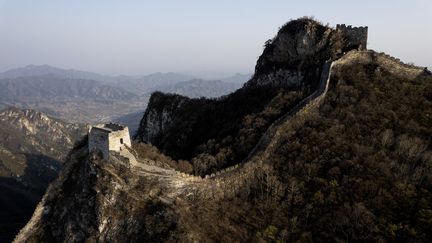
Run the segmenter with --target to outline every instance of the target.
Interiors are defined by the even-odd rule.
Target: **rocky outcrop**
[[[343,55],[343,53],[355,49],[365,49],[367,38],[367,27],[351,28],[353,27],[340,27],[346,25],[340,25],[335,29],[308,18],[301,18],[303,19],[294,20],[281,27],[278,33],[274,38],[267,41],[263,53],[258,60],[255,69],[255,74],[245,86],[266,85],[271,85],[280,87],[295,88],[307,87],[315,89],[321,73],[324,62],[331,60],[335,60]]]
[[[299,87],[307,85],[316,84],[317,80],[317,74],[319,76],[322,66],[326,60],[330,60],[334,55],[332,47],[336,39],[337,32],[333,29],[310,19],[298,19],[290,22],[283,26],[278,33],[273,39],[267,41],[263,53],[258,60],[255,69],[255,73],[252,79],[245,86],[266,85],[272,85],[284,87]]]
[[[85,125],[67,123],[58,119],[52,118],[41,112],[29,109],[19,109],[13,107],[0,112],[0,135],[4,138],[0,142],[1,146],[11,148],[14,152],[27,153],[33,153],[38,152],[54,158],[58,160],[65,160],[67,153],[65,153],[64,148],[71,148],[78,138],[84,135],[86,131]],[[14,134],[15,138],[14,139],[8,138],[8,134]]]
[[[142,119],[138,130],[134,138],[140,141],[152,141],[153,143],[157,143],[163,135],[166,130],[171,124],[176,113],[180,111],[183,103],[188,101],[190,99],[183,96],[172,94],[168,94],[166,95],[160,92],[154,92],[149,101],[149,107],[146,111]]]

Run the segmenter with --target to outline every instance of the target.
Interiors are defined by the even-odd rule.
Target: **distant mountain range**
[[[110,76],[89,72],[70,69],[63,69],[46,65],[27,65],[29,66],[9,70],[0,74],[0,110],[11,106],[34,109],[45,112],[50,115],[64,119],[71,122],[94,123],[123,119],[124,116],[130,122],[130,116],[137,113],[142,113],[146,107],[148,99],[153,91],[159,90],[165,92],[175,93],[191,97],[217,97],[233,92],[249,79],[251,75],[236,74],[233,76],[213,81],[198,79],[192,76],[170,72],[166,73],[155,73],[144,76]]]
[[[85,99],[106,100],[129,100],[136,97],[137,95],[119,88],[104,84],[94,80],[84,79],[78,79],[68,78],[52,74],[45,74],[37,76],[28,76],[9,78],[0,79],[0,85],[2,88],[0,91],[0,101],[16,100],[43,99],[69,98],[76,97]]]
[[[129,77],[125,76],[120,79],[118,79],[112,83],[112,85],[140,95],[144,95],[144,94],[153,92],[157,87],[168,85],[172,85],[181,82],[187,81],[195,78],[195,77],[188,75],[181,74],[170,72],[166,73],[155,73],[148,75],[140,77]]]
[[[29,77],[43,75],[53,75],[61,78],[74,79],[88,79],[92,80],[108,82],[112,77],[85,71],[81,71],[72,69],[64,69],[51,66],[47,65],[29,65],[24,67],[16,68],[8,70],[0,74],[0,79],[8,78]]]
[[[169,72],[164,73],[158,72],[142,76],[129,76],[125,75],[111,76],[91,72],[72,69],[66,69],[45,65],[29,65],[27,66],[8,70],[0,74],[0,79],[6,79],[27,77],[42,76],[49,75],[64,79],[76,79],[80,80],[84,79],[97,81],[115,86],[139,94],[150,92],[155,88],[165,85],[171,85],[180,82],[187,81],[200,78],[191,75]],[[241,74],[237,73],[232,76],[221,78],[219,79],[223,82],[232,83],[244,83],[250,79],[251,74]]]
[[[178,94],[192,98],[196,98],[203,97],[212,98],[222,96],[230,93],[241,87],[243,83],[237,82],[223,82],[219,80],[209,80],[196,79],[183,82],[160,86],[155,88],[157,91],[161,91],[165,93],[173,93]]]
[[[226,77],[221,79],[222,82],[233,83],[238,83],[243,84],[252,78],[252,74],[243,74],[237,73],[232,76]]]

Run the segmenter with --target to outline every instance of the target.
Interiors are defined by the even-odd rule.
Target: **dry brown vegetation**
[[[176,170],[179,171],[187,173],[192,173],[193,169],[192,164],[185,160],[180,160],[176,161],[170,158],[169,156],[165,155],[159,151],[156,147],[149,144],[141,143],[134,143],[133,146],[134,151],[137,153],[138,157],[151,160],[156,161]]]
[[[332,242],[337,241],[348,242],[427,242],[431,239],[432,217],[432,147],[431,142],[432,124],[429,118],[432,113],[432,76],[421,76],[411,80],[401,79],[379,68],[379,62],[364,65],[356,64],[336,68],[333,73],[332,87],[319,111],[296,118],[280,129],[280,138],[274,147],[260,157],[269,167],[262,169],[233,197],[195,204],[188,214],[179,207],[182,223],[177,230],[185,232],[195,232],[210,241],[232,241],[287,242],[301,241]]]

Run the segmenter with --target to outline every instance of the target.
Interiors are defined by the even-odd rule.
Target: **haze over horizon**
[[[432,2],[424,0],[406,1],[377,1],[366,0],[361,2],[335,0],[330,2],[300,1],[272,1],[272,3],[257,1],[238,1],[234,2],[225,0],[211,3],[192,0],[178,2],[172,1],[145,2],[137,1],[65,1],[43,0],[37,2],[26,0],[0,0],[0,51],[3,57],[0,61],[0,71],[26,66],[30,64],[41,65],[45,64],[62,68],[82,70],[111,75],[142,75],[157,72],[178,72],[202,76],[227,76],[234,73],[252,73],[257,59],[266,40],[272,38],[279,27],[289,20],[304,16],[314,16],[318,20],[333,26],[340,23],[356,26],[369,26],[369,48],[388,53],[406,62],[412,62],[420,66],[432,66],[430,59],[432,52],[432,33],[426,30],[432,29]]]

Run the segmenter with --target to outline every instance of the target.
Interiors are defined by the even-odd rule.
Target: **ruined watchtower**
[[[369,27],[353,27],[350,25],[346,26],[345,24],[340,25],[339,23],[336,27],[336,30],[340,32],[347,41],[349,46],[356,49],[361,50],[366,50],[367,48],[368,28]]]
[[[89,152],[97,151],[101,151],[104,158],[108,158],[109,155],[109,151],[119,151],[125,148],[125,146],[131,146],[129,131],[127,126],[123,126],[118,124],[110,123],[109,124],[105,124],[93,126],[89,129]]]

